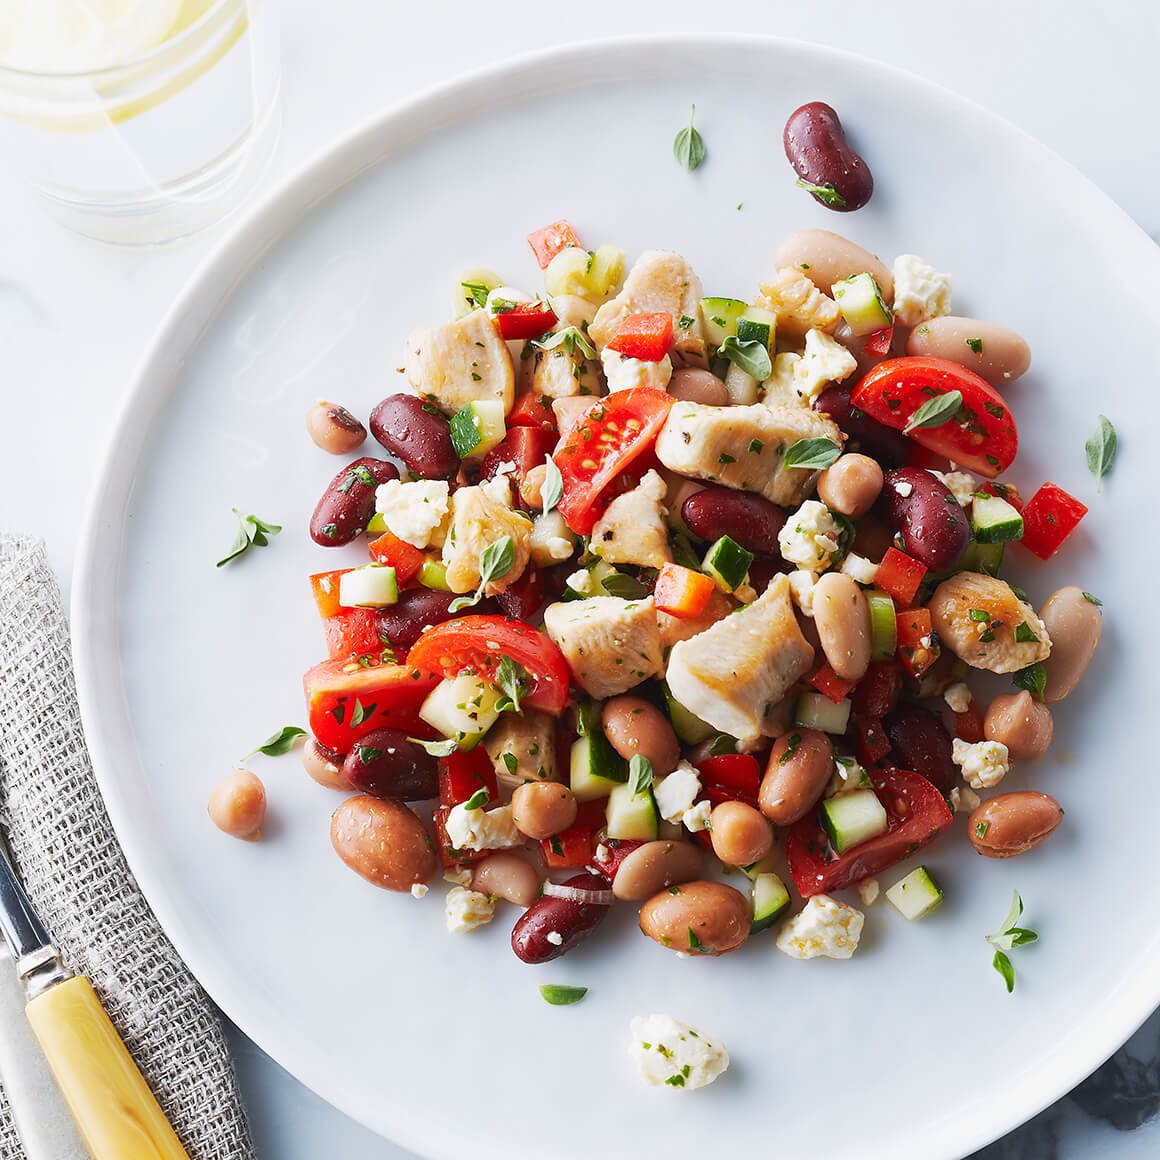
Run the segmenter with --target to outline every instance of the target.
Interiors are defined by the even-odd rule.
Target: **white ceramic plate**
[[[1160,253],[1104,196],[1036,142],[958,97],[878,65],[821,48],[757,39],[631,41],[569,49],[491,71],[433,92],[362,129],[283,188],[233,232],[174,309],[148,355],[92,502],[75,597],[77,668],[90,744],[109,808],[137,876],[178,949],[223,1009],[279,1062],[346,1112],[419,1152],[444,1157],[817,1154],[930,1158],[965,1153],[1009,1129],[1075,1084],[1130,1034],[1160,999],[1160,865],[1155,856],[1160,790],[1149,745],[1159,618],[1151,602],[1155,541],[1140,515],[1153,492],[1147,439],[1157,427],[1157,299]],[[455,275],[465,266],[495,267],[516,285],[540,284],[524,235],[565,215],[588,241],[676,249],[691,258],[709,293],[749,295],[784,234],[809,225],[840,230],[884,256],[915,251],[955,276],[955,310],[1011,324],[1031,340],[1035,367],[1009,394],[1024,437],[1013,479],[1030,489],[1048,476],[1090,502],[1093,513],[1055,562],[1014,574],[1040,600],[1061,582],[1078,583],[1105,599],[1104,644],[1080,691],[1059,711],[1052,755],[1010,780],[1056,793],[1068,818],[1045,848],[1010,863],[975,858],[959,824],[925,856],[948,891],[940,912],[910,926],[883,901],[869,909],[862,946],[850,962],[787,960],[767,937],[722,960],[680,960],[637,935],[627,906],[581,949],[541,969],[519,964],[507,946],[512,910],[483,932],[455,939],[444,931],[440,887],[422,902],[377,891],[350,873],[330,851],[327,820],[339,797],[306,779],[295,756],[253,760],[273,803],[261,844],[233,842],[212,829],[204,808],[209,788],[266,734],[303,719],[299,675],[324,652],[305,576],[348,558],[312,545],[304,529],[316,497],[337,466],[305,439],[302,417],[317,397],[336,398],[362,414],[402,382],[395,370],[408,329],[445,319]],[[831,214],[794,186],[779,140],[786,114],[807,99],[826,99],[842,112],[878,183],[871,206],[851,216]],[[625,1057],[631,1015],[666,1011],[724,1039],[734,1061],[723,1081],[695,1095],[645,1089]],[[1006,995],[983,937],[1000,921],[1017,886],[1041,942],[1016,954],[1018,989]],[[287,525],[273,546],[219,572],[212,565],[233,536],[232,506]],[[1101,496],[1085,468],[1083,445],[1101,410],[1119,424],[1123,448]],[[670,145],[694,101],[710,154],[694,176],[674,164]],[[552,1009],[536,993],[545,980],[589,985],[581,1007]]]

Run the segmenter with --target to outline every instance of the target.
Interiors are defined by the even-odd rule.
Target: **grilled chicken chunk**
[[[442,556],[448,585],[455,593],[467,593],[477,588],[481,579],[480,563],[483,550],[508,535],[512,539],[514,556],[511,568],[485,585],[484,595],[492,595],[503,591],[522,576],[530,558],[531,522],[514,512],[510,506],[510,484],[506,476],[499,476],[483,485],[458,488],[452,495],[451,525],[443,546]]]
[[[619,294],[601,306],[589,328],[589,336],[600,349],[607,344],[626,317],[631,314],[668,312],[673,315],[675,340],[679,343],[690,337],[701,337],[699,308],[702,291],[700,281],[690,265],[681,255],[672,252],[651,250],[643,252],[632,267]],[[681,326],[681,319],[689,319],[689,325]]]
[[[609,563],[623,563],[658,569],[673,558],[668,540],[666,521],[667,514],[662,502],[667,492],[666,482],[656,471],[650,470],[637,487],[615,498],[593,528],[590,540],[590,550]]]
[[[756,304],[777,314],[777,332],[779,338],[803,337],[813,327],[831,334],[836,329],[840,320],[840,311],[836,302],[818,289],[803,272],[784,266],[776,271],[773,278],[760,284]]]
[[[696,617],[677,617],[662,611],[657,611],[657,617],[663,654],[679,641],[687,640],[703,632],[730,614],[737,605],[719,589],[715,589],[701,614]]]
[[[536,394],[553,399],[580,395],[593,396],[601,394],[600,364],[595,360],[585,359],[582,351],[562,344],[548,350],[537,350],[534,357],[531,388]]]
[[[513,788],[530,780],[554,780],[556,771],[555,750],[555,719],[548,714],[535,709],[524,709],[522,714],[507,712],[502,715],[483,740],[483,744],[492,761],[499,782]]]
[[[790,601],[788,581],[784,575],[777,575],[759,598],[691,639],[677,643],[671,650],[666,678],[674,697],[687,709],[723,733],[749,742],[771,729],[773,709],[798,679],[805,675],[813,662],[814,650],[802,635]]]
[[[506,412],[513,404],[515,375],[510,353],[494,322],[481,307],[465,317],[438,327],[417,329],[408,337],[405,359],[405,370],[408,380],[420,396],[429,397],[445,412],[454,413],[470,402],[478,400],[502,400]]]
[[[544,626],[548,635],[562,651],[578,684],[593,697],[603,699],[625,692],[649,677],[660,674],[663,668],[659,632],[653,599],[631,601],[615,597],[602,596],[550,605],[545,611]]]

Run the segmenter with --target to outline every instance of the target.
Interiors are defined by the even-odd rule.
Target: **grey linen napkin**
[[[232,1063],[217,1013],[164,934],[132,876],[108,818],[87,753],[76,696],[68,629],[60,592],[40,539],[0,533],[0,819],[6,828],[14,863],[31,899],[70,968],[89,978],[192,1160],[251,1160],[254,1153]],[[0,1160],[24,1160],[8,1104],[0,1090]]]

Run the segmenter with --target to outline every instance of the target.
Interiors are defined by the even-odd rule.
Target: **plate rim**
[[[151,878],[159,857],[137,838],[127,799],[115,774],[119,733],[106,716],[111,704],[125,706],[120,680],[101,685],[103,645],[116,641],[117,609],[101,598],[118,590],[118,577],[101,545],[112,523],[120,540],[126,512],[110,516],[106,502],[110,492],[132,493],[132,467],[137,463],[150,422],[162,412],[175,389],[184,353],[194,349],[239,285],[256,271],[264,257],[327,200],[407,145],[436,136],[444,129],[440,114],[450,113],[454,123],[471,116],[470,98],[496,81],[517,79],[537,91],[569,69],[569,78],[580,82],[619,56],[642,52],[668,54],[690,49],[802,54],[905,87],[945,104],[1033,151],[1063,184],[1077,211],[1085,205],[1099,215],[1101,232],[1115,234],[1160,272],[1160,246],[1107,194],[1069,162],[1021,128],[972,99],[890,63],[814,41],[775,36],[687,32],[594,38],[517,54],[428,87],[384,107],[321,147],[236,218],[191,273],[145,347],[102,455],[84,514],[71,593],[72,642],[77,690],[91,761],[107,810],[133,874],[162,927],[195,978],[226,1016],[280,1065],[343,1114],[408,1149],[431,1156],[448,1139],[439,1126],[394,1116],[389,1131],[328,1080],[327,1068],[313,1063],[309,1047],[284,1026],[256,1025],[245,1010],[245,974],[235,966],[222,973],[193,930],[187,928],[163,884]],[[1067,1065],[1020,1080],[981,1128],[959,1122],[950,1155],[962,1156],[1015,1129],[1071,1090],[1122,1045],[1160,1005],[1160,975],[1149,988],[1145,972],[1133,988],[1119,980],[1113,1018],[1107,1016],[1089,1051],[1068,1054]],[[481,1140],[477,1146],[482,1155],[505,1155]]]

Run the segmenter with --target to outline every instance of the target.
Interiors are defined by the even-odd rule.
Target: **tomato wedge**
[[[563,479],[563,497],[557,506],[570,528],[579,535],[589,534],[610,498],[606,493],[610,483],[640,456],[652,448],[675,400],[665,392],[643,387],[613,393],[595,401],[562,440],[553,457]]]
[[[861,844],[841,855],[834,855],[815,815],[811,814],[794,824],[787,837],[786,852],[790,873],[800,894],[805,898],[849,886],[885,870],[906,856],[922,848],[951,825],[953,814],[944,797],[932,783],[917,773],[895,769],[869,772],[876,793],[888,814],[889,827],[886,832]]]
[[[525,624],[498,615],[466,615],[429,629],[422,634],[407,655],[408,666],[432,676],[434,681],[471,670],[490,682],[495,680],[500,663],[505,656],[511,657],[527,671],[531,686],[521,703],[555,714],[561,713],[567,703],[570,672],[563,654],[546,635]]]
[[[377,728],[388,727],[403,729],[418,736],[430,737],[430,728],[418,717],[418,711],[430,690],[438,683],[438,675],[420,671],[409,665],[374,664],[362,667],[358,662],[335,659],[320,663],[306,673],[303,680],[311,733],[322,745],[340,754],[348,753],[356,740]]]
[[[333,659],[348,659],[357,655],[369,656],[378,662],[384,646],[377,633],[375,609],[353,608],[343,610],[325,619],[323,623],[328,655]]]
[[[957,389],[962,395],[962,404],[956,414],[941,426],[916,428],[908,433],[918,444],[990,479],[1005,471],[1016,457],[1018,438],[1015,422],[1004,399],[980,376],[951,361],[932,357],[901,357],[885,361],[869,371],[854,389],[851,398],[852,405],[888,427],[904,430],[919,407],[938,396]]]

